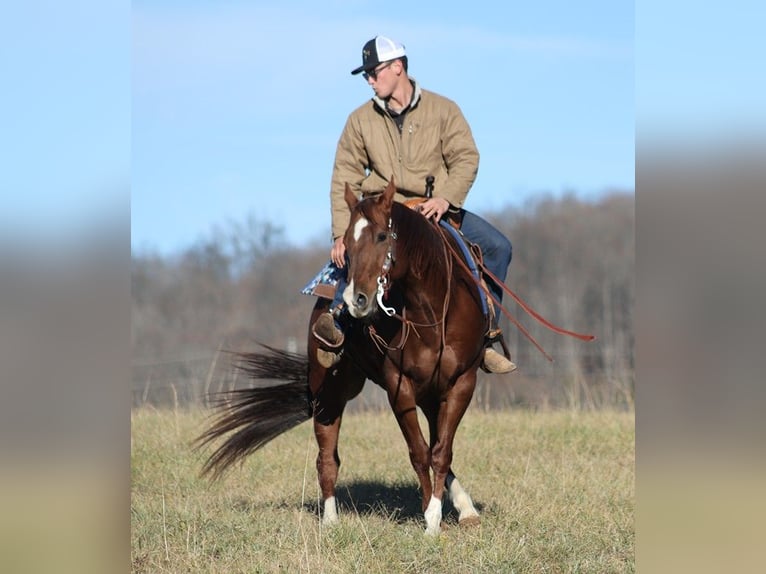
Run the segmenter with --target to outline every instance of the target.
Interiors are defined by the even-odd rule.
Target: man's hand
[[[418,210],[428,219],[433,219],[438,222],[445,213],[446,213],[450,206],[449,202],[445,199],[440,197],[433,197],[418,206]]]
[[[345,264],[345,253],[346,251],[343,236],[339,236],[335,241],[332,247],[330,257],[334,264],[339,268],[343,268]]]

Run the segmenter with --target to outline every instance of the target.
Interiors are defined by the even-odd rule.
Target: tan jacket
[[[392,175],[399,190],[394,199],[401,202],[412,196],[425,196],[425,177],[430,174],[434,176],[434,197],[444,197],[453,207],[462,207],[478,171],[479,155],[470,128],[458,106],[450,100],[435,93],[422,90],[412,78],[415,90],[410,108],[405,117],[401,136],[393,119],[385,109],[385,103],[376,97],[353,111],[349,116],[337,146],[331,185],[332,235],[334,240],[344,234],[348,224],[350,215],[344,196],[346,181],[356,193],[382,192]]]

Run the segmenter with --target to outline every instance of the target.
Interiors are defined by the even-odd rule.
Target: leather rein
[[[488,276],[519,304],[522,309],[548,329],[558,334],[570,336],[586,341],[594,340],[596,336],[583,334],[567,330],[552,323],[536,312],[506,285],[495,276],[486,266],[481,257],[477,257],[476,262],[482,273]],[[479,289],[483,289],[486,293],[505,315],[540,352],[552,363],[553,358],[549,356],[536,340],[518,320],[514,317],[510,313],[494,295],[473,275],[461,256],[450,244],[445,232],[439,227],[438,222],[434,222],[452,256],[474,281]]]
[[[399,351],[403,349],[412,329],[420,337],[415,327],[434,327],[441,325],[441,340],[443,345],[446,336],[445,329],[445,319],[449,304],[451,292],[451,281],[447,281],[447,293],[444,300],[441,319],[434,323],[428,324],[416,323],[406,318],[406,308],[400,316],[394,308],[386,305],[385,301],[391,286],[389,272],[395,261],[395,242],[398,236],[392,225],[392,220],[389,216],[388,225],[388,247],[377,283],[376,299],[379,306],[386,315],[397,319],[403,323],[403,334],[398,345],[392,347],[377,333],[372,325],[369,328],[370,335],[378,348],[382,353],[384,348],[390,351]],[[528,331],[481,282],[471,271],[461,256],[450,243],[445,231],[439,226],[438,222],[433,222],[442,239],[447,267],[447,277],[451,277],[453,260],[473,279],[479,289],[483,289],[504,314],[535,347],[552,363],[552,358]],[[481,257],[476,257],[476,262],[482,273],[487,275],[498,285],[526,312],[544,326],[555,333],[570,336],[585,341],[594,341],[595,336],[574,332],[555,325],[536,312],[503,282],[498,279],[485,265]]]
[[[418,323],[406,318],[406,308],[402,308],[402,315],[397,314],[394,308],[386,305],[383,301],[387,298],[391,285],[389,274],[390,270],[395,261],[395,242],[398,238],[397,232],[393,230],[392,218],[389,216],[387,229],[388,239],[388,246],[380,274],[377,278],[377,285],[376,300],[381,310],[388,316],[399,320],[402,324],[402,336],[399,343],[394,347],[389,346],[383,338],[376,331],[373,325],[369,325],[369,333],[377,348],[382,352],[384,348],[390,351],[401,351],[405,345],[412,329],[420,339],[420,335],[415,327],[424,327],[429,328],[441,325],[441,345],[443,345],[446,338],[445,327],[445,319],[451,297],[451,280],[447,280],[447,291],[444,300],[441,319],[433,323]],[[446,274],[447,278],[452,278],[452,258],[447,251],[448,244],[443,240],[444,254],[447,267]]]

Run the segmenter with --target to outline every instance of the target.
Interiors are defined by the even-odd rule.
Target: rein
[[[389,278],[389,271],[394,262],[395,242],[398,238],[397,234],[392,228],[392,218],[388,219],[388,230],[389,242],[381,273],[377,278],[377,286],[376,300],[378,305],[385,314],[398,320],[402,323],[402,336],[398,345],[394,347],[389,346],[383,338],[378,334],[371,324],[368,328],[370,335],[377,348],[382,354],[384,348],[390,351],[401,351],[405,346],[411,330],[420,338],[420,335],[415,327],[422,327],[431,328],[441,325],[441,347],[446,339],[445,324],[445,319],[451,297],[452,277],[452,258],[447,251],[448,246],[443,240],[444,256],[446,264],[447,290],[444,300],[441,320],[428,324],[415,322],[406,318],[406,308],[402,309],[402,315],[397,314],[395,308],[385,305],[384,300],[387,296],[391,286]]]
[[[547,328],[559,334],[571,336],[586,341],[594,340],[596,336],[582,334],[567,330],[555,325],[538,314],[503,282],[498,279],[484,264],[482,258],[477,258],[477,264],[481,269],[482,273],[486,274],[520,305],[526,312]],[[535,346],[551,363],[553,360],[535,339],[517,319],[513,317],[510,313],[489,290],[485,288],[485,292],[507,317]],[[453,248],[443,230],[435,223],[444,243],[454,258],[475,282],[480,289],[484,289],[480,280],[473,275],[461,256]]]

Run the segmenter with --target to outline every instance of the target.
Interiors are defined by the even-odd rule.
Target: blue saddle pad
[[[319,296],[332,299],[342,271],[330,259],[314,278],[305,285],[301,291],[302,294],[314,296]]]
[[[462,233],[444,220],[440,220],[439,223],[441,227],[447,230],[453,237],[460,247],[467,264],[475,278],[480,282],[481,275],[477,265]],[[482,305],[482,309],[485,316],[488,314],[488,305],[486,291],[482,288],[478,289]]]
[[[309,281],[300,292],[306,295],[323,297],[333,299],[336,287],[340,277],[343,271],[336,266],[330,259],[314,278]],[[462,234],[451,225],[444,221],[439,221],[440,225],[447,230],[455,238],[457,243],[460,247],[465,260],[473,275],[480,280],[481,277],[480,272]],[[488,314],[488,306],[487,297],[484,289],[480,288],[479,292],[482,303],[482,309],[485,316]]]

